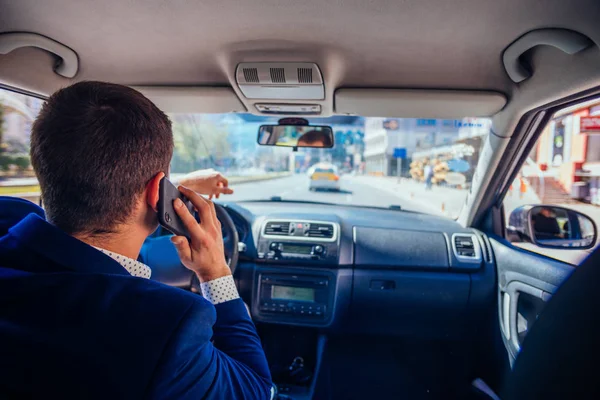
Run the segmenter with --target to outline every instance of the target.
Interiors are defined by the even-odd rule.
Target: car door
[[[507,351],[511,365],[518,355],[527,334],[552,296],[598,243],[596,235],[584,245],[575,240],[573,222],[584,230],[583,218],[595,232],[600,219],[600,134],[600,122],[594,126],[595,115],[600,115],[600,97],[587,98],[548,110],[543,121],[529,139],[522,142],[523,153],[502,171],[507,177],[487,211],[487,216],[480,226],[488,235],[495,259],[497,272],[498,313],[501,336]],[[550,216],[556,220],[556,241],[536,240],[536,220],[532,213],[535,209],[548,211]]]
[[[545,304],[575,269],[575,266],[525,250],[511,244],[501,237],[490,237],[490,243],[496,259],[498,294],[498,312],[502,339],[507,350],[511,366],[516,358],[527,334],[544,308]]]

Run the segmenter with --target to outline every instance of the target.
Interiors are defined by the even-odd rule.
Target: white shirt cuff
[[[226,276],[209,281],[200,283],[203,296],[214,305],[237,299],[240,297],[238,292],[232,275],[228,275]]]

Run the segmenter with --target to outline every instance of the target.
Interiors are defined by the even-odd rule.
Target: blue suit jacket
[[[7,234],[0,238],[0,398],[50,398],[111,399],[115,398],[200,399],[269,398],[271,385],[269,370],[257,333],[241,299],[234,300],[214,306],[200,296],[149,280],[130,276],[117,262],[88,245],[64,233],[44,220],[39,208],[9,229]],[[23,213],[21,206],[13,207],[4,199],[0,199],[0,223],[13,222],[19,218],[6,218],[7,208]]]

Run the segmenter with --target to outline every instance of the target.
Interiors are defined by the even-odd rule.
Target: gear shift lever
[[[309,382],[311,378],[311,374],[305,370],[304,362],[303,358],[298,356],[294,358],[291,364],[288,368],[288,370],[290,381],[297,385],[301,385],[305,384]]]

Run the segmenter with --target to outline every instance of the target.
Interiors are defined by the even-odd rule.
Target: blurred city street
[[[341,187],[340,192],[330,191],[309,191],[309,177],[305,174],[296,174],[288,177],[261,182],[257,184],[249,183],[243,183],[232,186],[235,194],[221,198],[226,201],[267,200],[274,196],[278,196],[285,200],[322,202],[346,205],[382,207],[399,206],[405,210],[414,211],[444,216],[453,216],[454,212],[458,212],[466,194],[466,191],[439,187],[435,187],[430,191],[425,191],[425,186],[407,179],[399,183],[397,178],[387,177],[342,175],[340,179]],[[446,204],[437,200],[449,193],[453,193]],[[448,207],[445,211],[442,207]]]

